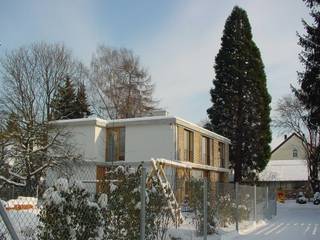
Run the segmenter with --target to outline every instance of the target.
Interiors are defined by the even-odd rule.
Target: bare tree
[[[73,58],[71,51],[67,50],[63,44],[49,44],[43,42],[39,43],[35,43],[29,46],[25,46],[7,53],[1,61],[1,71],[4,89],[2,95],[8,99],[20,100],[18,101],[8,101],[4,104],[13,106],[20,111],[24,111],[32,108],[32,115],[36,115],[43,120],[51,120],[51,108],[50,106],[52,98],[55,94],[60,83],[68,76],[76,82],[82,82],[87,76],[87,71],[83,64]],[[16,96],[20,99],[15,99],[10,96]],[[23,102],[21,98],[27,101]]]
[[[132,51],[124,48],[118,49],[109,48],[102,45],[97,48],[96,52],[93,56],[91,64],[90,84],[91,86],[91,97],[95,104],[91,104],[95,110],[97,115],[111,119],[120,118],[130,118],[138,116],[155,108],[156,102],[153,97],[154,86],[151,81],[151,77],[145,69],[141,67],[138,57],[134,55]]]
[[[276,111],[278,115],[274,122],[274,126],[281,129],[284,132],[293,132],[297,134],[301,139],[307,156],[308,174],[309,174],[308,179],[311,186],[314,191],[319,190],[319,182],[320,150],[320,131],[319,127],[313,124],[309,120],[308,115],[308,111],[296,97],[290,95],[280,99],[277,106]]]
[[[64,165],[68,162],[79,157],[73,151],[73,147],[66,143],[68,134],[62,130],[54,128],[50,123],[51,117],[51,101],[61,81],[67,76],[75,76],[75,78],[81,76],[82,72],[77,70],[82,69],[82,65],[73,59],[70,51],[66,50],[64,46],[59,44],[53,44],[39,43],[24,47],[18,49],[6,54],[4,58],[0,60],[1,74],[0,108],[6,119],[5,127],[2,127],[2,140],[6,143],[1,156],[7,167],[6,174],[0,176],[0,183],[11,184],[18,186],[25,187],[28,193],[32,194],[40,179],[48,168]]]
[[[0,113],[0,175],[6,174],[7,163],[6,162],[6,158],[8,151],[8,146],[10,145],[10,141],[7,135],[6,130],[6,126],[5,117],[3,113]]]

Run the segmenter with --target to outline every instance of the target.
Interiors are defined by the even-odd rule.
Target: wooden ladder
[[[170,183],[167,178],[164,170],[162,164],[158,162],[155,160],[153,160],[152,163],[153,168],[150,174],[150,178],[154,175],[157,177],[160,183],[163,193],[168,197],[167,200],[168,206],[170,209],[172,216],[172,218],[176,225],[178,225],[182,223],[183,222],[183,218],[180,207],[177,201],[173,191]]]

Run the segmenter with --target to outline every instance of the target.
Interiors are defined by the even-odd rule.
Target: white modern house
[[[142,162],[151,168],[156,164],[162,168],[167,178],[175,190],[177,198],[180,202],[184,197],[186,193],[185,186],[178,186],[177,179],[186,179],[193,176],[199,178],[204,177],[214,182],[223,181],[228,181],[229,169],[229,150],[230,140],[224,137],[185,120],[174,116],[169,116],[166,112],[162,111],[150,116],[126,119],[109,120],[105,120],[97,118],[89,118],[54,121],[54,125],[71,133],[70,142],[76,146],[78,152],[82,155],[85,162],[80,164],[75,169],[75,174],[82,176],[87,176],[89,171],[92,177],[83,177],[89,182],[93,180],[100,180],[104,178],[106,173],[106,168],[111,165],[123,164],[130,165],[136,165]],[[101,191],[98,182],[95,186],[96,191]]]

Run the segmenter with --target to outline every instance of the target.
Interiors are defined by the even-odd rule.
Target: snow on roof
[[[106,120],[98,118],[88,118],[76,119],[62,120],[52,121],[53,124],[62,126],[71,125],[94,125],[94,124],[98,126],[105,127],[109,126],[116,127],[132,125],[156,124],[168,124],[172,123],[176,124],[180,124],[186,127],[200,131],[202,133],[216,138],[227,143],[231,143],[230,139],[208,130],[198,125],[177,117],[173,116],[148,116],[146,117],[141,117],[122,119]]]
[[[259,174],[259,180],[262,181],[307,181],[308,179],[308,171],[307,164],[306,160],[270,160],[264,171]]]
[[[106,127],[108,121],[100,118],[94,117],[90,117],[88,118],[83,118],[71,119],[67,119],[51,121],[52,124],[55,125],[61,126],[76,125],[95,125],[103,127]]]

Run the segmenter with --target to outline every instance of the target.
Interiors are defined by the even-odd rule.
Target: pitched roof
[[[300,136],[295,133],[292,133],[290,136],[285,139],[283,140],[285,141],[283,141],[276,147],[271,151],[271,155],[272,154],[276,151],[287,142],[290,140],[288,139],[290,139],[294,136],[295,136],[302,140]]]

